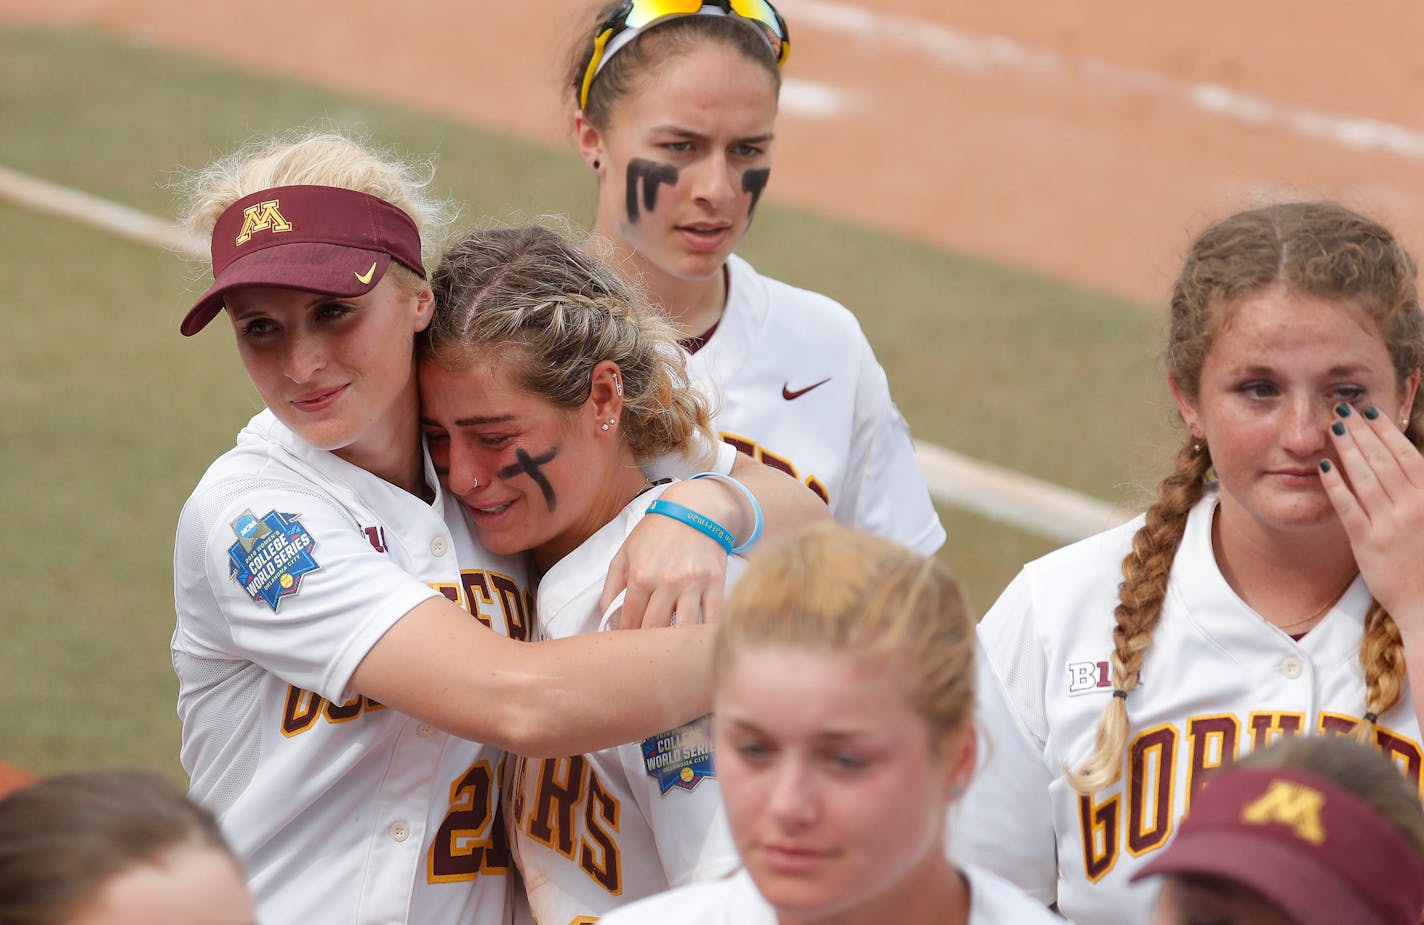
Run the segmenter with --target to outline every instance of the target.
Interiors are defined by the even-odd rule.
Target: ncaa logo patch
[[[671,730],[643,740],[641,746],[646,773],[658,781],[660,793],[664,795],[675,787],[691,792],[703,778],[715,778],[712,757],[711,716],[707,715]]]
[[[275,613],[282,599],[299,592],[303,575],[320,568],[312,555],[316,541],[299,521],[300,514],[284,514],[273,511],[259,519],[248,510],[232,522],[231,526],[238,540],[229,548],[230,576],[256,601],[265,602]]]

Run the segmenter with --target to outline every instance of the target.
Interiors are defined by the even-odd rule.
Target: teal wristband
[[[739,490],[749,503],[754,517],[754,523],[752,531],[742,544],[730,547],[729,552],[733,554],[740,554],[747,551],[758,541],[762,534],[764,526],[764,517],[762,509],[756,498],[746,486],[734,477],[726,474],[714,471],[706,471],[692,475],[689,479],[708,478],[714,478],[727,482]]]
[[[720,524],[692,509],[672,501],[659,498],[651,502],[647,509],[648,514],[658,514],[674,519],[701,532],[715,541],[730,555],[733,551],[734,535]]]

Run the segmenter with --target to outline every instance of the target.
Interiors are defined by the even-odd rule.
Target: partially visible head
[[[182,183],[184,225],[210,237],[214,282],[189,311],[180,330],[193,335],[226,307],[244,364],[265,403],[283,422],[320,449],[342,451],[384,421],[414,431],[412,421],[388,422],[400,397],[413,404],[412,345],[415,332],[427,322],[430,304],[422,248],[440,239],[448,206],[429,195],[430,165],[407,163],[363,141],[333,132],[301,131],[254,142],[189,175]]]
[[[780,87],[780,68],[790,50],[785,22],[769,2],[757,0],[669,2],[665,0],[618,1],[600,6],[594,17],[594,28],[580,38],[568,61],[565,80],[575,106],[590,121],[603,129],[611,125],[613,108],[622,98],[645,89],[656,80],[658,69],[669,61],[705,45],[721,45],[740,54],[748,64],[763,69],[776,88]]]
[[[433,321],[419,340],[422,419],[433,456],[451,488],[470,507],[483,542],[497,553],[534,548],[582,517],[591,504],[602,508],[617,473],[631,471],[638,461],[680,452],[699,460],[713,444],[707,400],[689,383],[684,357],[669,326],[636,290],[577,241],[548,227],[472,229],[452,242],[432,278],[436,305]],[[507,503],[517,508],[496,518],[481,515]]]
[[[655,18],[641,29],[619,29],[626,16],[641,22],[642,6],[679,7],[676,3],[611,4],[599,10],[568,62],[565,85],[576,106],[575,133],[583,158],[600,178],[597,229],[624,243],[656,271],[680,279],[705,279],[718,270],[745,233],[770,172],[772,135],[780,86],[779,62],[788,46],[774,30],[744,15],[718,15],[727,4],[709,0],[699,12]],[[762,0],[733,0],[731,9],[748,11],[786,31],[774,10]]]
[[[30,785],[0,800],[0,923],[18,925],[253,925],[256,913],[239,864],[227,846],[212,815],[189,800],[176,785],[150,772],[108,770],[62,775]]]
[[[942,564],[888,541],[829,524],[810,529],[755,556],[733,592],[719,626],[715,654],[717,768],[735,842],[760,891],[780,911],[807,916],[851,909],[925,885],[924,876],[943,869],[943,819],[948,805],[967,784],[974,762],[974,626],[959,588]]]
[[[1206,920],[1223,925],[1337,925],[1417,925],[1424,910],[1424,814],[1417,793],[1392,762],[1370,747],[1337,735],[1289,738],[1214,774],[1197,797],[1171,844],[1133,878],[1166,876],[1154,921],[1160,925],[1185,925]]]

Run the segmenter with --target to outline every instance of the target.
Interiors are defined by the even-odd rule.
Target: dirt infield
[[[12,791],[32,782],[38,778],[33,775],[0,761],[0,799]]]
[[[1188,235],[1210,217],[1265,197],[1326,195],[1368,210],[1395,226],[1417,252],[1424,249],[1424,63],[1415,47],[1424,30],[1424,5],[1403,0],[1371,0],[1345,8],[1326,0],[1208,1],[1173,5],[1094,0],[1070,4],[985,4],[964,0],[857,0],[860,6],[810,0],[783,0],[793,39],[788,89],[778,130],[773,200],[909,235],[942,246],[1151,302],[1159,301]],[[394,20],[333,0],[199,4],[177,0],[0,0],[0,18],[79,23],[441,113],[529,138],[559,144],[565,137],[565,118],[555,81],[563,51],[590,0],[523,2],[412,0]],[[838,107],[832,115],[809,115],[811,105]]]

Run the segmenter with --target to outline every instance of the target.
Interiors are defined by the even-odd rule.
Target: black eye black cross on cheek
[[[553,447],[537,457],[530,456],[524,448],[520,447],[516,449],[516,462],[499,470],[496,475],[502,479],[508,479],[520,474],[527,474],[540,488],[547,506],[551,511],[555,509],[557,501],[552,485],[542,471],[542,467],[556,458],[558,451],[558,447]]]
[[[679,170],[674,166],[644,159],[633,159],[628,163],[627,172],[626,206],[629,222],[636,223],[640,217],[638,194],[638,185],[642,182],[642,207],[650,212],[655,209],[659,185],[666,184],[672,186],[678,182]]]

